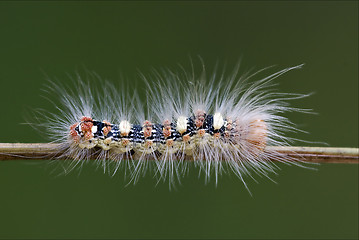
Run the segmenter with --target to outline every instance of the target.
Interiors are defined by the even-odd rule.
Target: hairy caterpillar
[[[47,132],[54,142],[61,143],[61,158],[72,159],[71,164],[65,168],[66,172],[94,158],[103,168],[105,172],[115,174],[120,167],[124,167],[130,181],[135,182],[149,170],[160,180],[168,179],[171,185],[188,171],[190,161],[205,177],[207,182],[213,175],[217,184],[219,174],[225,171],[231,171],[241,179],[246,187],[246,176],[254,179],[254,175],[269,177],[277,168],[272,160],[301,166],[300,160],[286,157],[278,152],[264,150],[269,145],[288,145],[293,139],[284,135],[288,131],[298,131],[293,123],[281,114],[290,111],[308,112],[306,110],[288,106],[288,101],[306,96],[301,94],[285,93],[278,93],[271,89],[275,84],[274,79],[291,70],[301,68],[302,65],[286,68],[254,82],[252,79],[265,69],[239,75],[239,64],[230,74],[218,73],[207,75],[204,66],[199,73],[192,69],[189,73],[183,70],[176,72],[168,70],[156,71],[149,77],[142,75],[142,86],[147,92],[147,102],[144,106],[135,89],[122,86],[118,88],[108,82],[100,80],[94,73],[89,74],[100,82],[102,90],[98,90],[92,82],[77,75],[71,88],[52,82],[48,90],[52,94],[56,93],[60,98],[60,104],[56,104],[59,114],[41,112],[40,130]]]

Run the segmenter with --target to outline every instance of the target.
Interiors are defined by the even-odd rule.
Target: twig
[[[326,148],[318,147],[289,147],[269,146],[264,150],[269,151],[276,151],[292,157],[298,158],[302,161],[321,163],[359,163],[359,148],[348,148],[324,147]],[[0,160],[47,160],[52,158],[61,153],[59,150],[59,144],[49,143],[0,143]]]

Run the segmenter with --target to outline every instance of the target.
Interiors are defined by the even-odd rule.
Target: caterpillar
[[[59,95],[60,103],[54,102],[59,113],[49,113],[39,110],[41,121],[38,125],[41,132],[46,132],[53,142],[60,143],[61,155],[57,158],[73,160],[64,168],[66,173],[87,162],[95,160],[104,171],[114,175],[122,166],[130,182],[134,183],[149,171],[160,180],[168,180],[170,186],[181,180],[192,168],[199,169],[200,175],[204,174],[206,183],[213,176],[217,185],[219,176],[224,172],[231,172],[240,178],[247,189],[246,179],[259,175],[271,179],[270,173],[275,173],[278,168],[275,162],[304,166],[300,160],[285,156],[278,152],[266,150],[267,145],[283,146],[288,145],[296,139],[285,136],[286,132],[300,131],[283,113],[292,111],[305,112],[310,110],[290,106],[288,101],[305,97],[305,94],[283,93],[277,92],[272,88],[276,85],[274,79],[294,69],[300,69],[303,65],[286,68],[258,80],[252,80],[268,68],[252,72],[240,73],[239,63],[228,75],[225,70],[219,73],[215,70],[208,75],[203,64],[199,72],[193,68],[188,72],[182,68],[178,71],[166,70],[155,70],[148,76],[141,74],[141,86],[146,92],[146,101],[141,100],[136,88],[123,85],[117,87],[112,83],[103,80],[94,73],[88,72],[91,79],[85,79],[78,74],[73,79],[73,85],[67,86],[51,81],[47,90],[50,95]]]

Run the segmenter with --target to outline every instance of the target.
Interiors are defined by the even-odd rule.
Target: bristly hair
[[[59,82],[50,81],[46,91],[51,97],[55,94],[60,99],[60,103],[54,102],[58,113],[37,112],[38,124],[35,124],[41,132],[46,132],[52,141],[61,144],[61,158],[73,160],[67,167],[60,161],[66,173],[87,162],[94,162],[112,175],[123,166],[130,182],[135,183],[139,178],[147,173],[153,173],[159,180],[168,181],[170,187],[175,185],[191,168],[198,168],[200,175],[204,175],[206,183],[213,176],[216,184],[221,173],[233,173],[240,178],[247,189],[246,178],[255,179],[255,175],[264,176],[270,179],[270,173],[275,173],[278,168],[275,162],[304,166],[298,158],[289,158],[278,152],[265,150],[267,145],[286,146],[298,139],[285,136],[287,132],[301,131],[282,113],[294,111],[307,113],[311,110],[289,106],[288,101],[305,97],[309,94],[279,93],[274,90],[275,79],[291,70],[301,68],[303,65],[286,68],[259,80],[252,80],[260,73],[268,70],[268,67],[255,72],[240,73],[238,64],[228,75],[225,70],[208,73],[203,64],[198,72],[192,67],[190,73],[181,67],[179,71],[165,70],[155,70],[148,76],[140,74],[146,93],[147,103],[143,104],[135,88],[123,85],[118,88],[114,85],[102,79],[92,72],[88,72],[86,80],[78,74],[72,78],[74,85],[64,86]]]

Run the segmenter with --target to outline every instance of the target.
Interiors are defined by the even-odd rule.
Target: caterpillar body
[[[231,171],[241,179],[246,187],[245,177],[253,178],[255,174],[270,178],[269,174],[278,168],[272,160],[302,166],[299,160],[285,156],[278,152],[265,150],[267,145],[288,145],[293,139],[283,134],[288,131],[297,131],[295,125],[281,114],[287,111],[297,111],[304,112],[308,110],[290,107],[287,100],[302,98],[307,95],[287,93],[277,93],[270,89],[275,85],[272,80],[283,74],[302,65],[287,68],[256,81],[251,79],[265,69],[239,76],[239,66],[229,75],[212,73],[209,78],[203,68],[199,75],[193,70],[189,74],[185,71],[175,72],[169,70],[155,71],[151,79],[141,75],[147,92],[146,107],[141,102],[135,88],[131,90],[125,87],[117,88],[111,84],[101,80],[102,91],[93,90],[91,82],[85,81],[78,75],[73,87],[68,88],[52,81],[51,92],[60,95],[61,104],[56,104],[59,113],[40,113],[45,119],[40,125],[42,131],[46,130],[54,142],[61,143],[61,158],[72,159],[71,164],[65,168],[67,172],[93,158],[102,165],[104,170],[114,174],[122,165],[129,174],[130,182],[136,182],[140,176],[152,171],[159,180],[169,179],[170,187],[190,169],[189,162],[203,173],[207,182],[213,174],[217,183],[219,175],[223,172]]]

